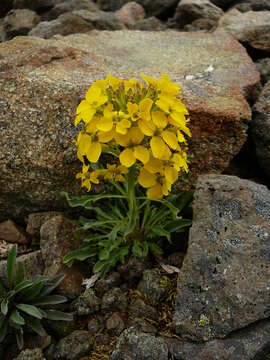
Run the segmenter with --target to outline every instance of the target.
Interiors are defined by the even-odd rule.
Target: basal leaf
[[[14,309],[11,314],[10,316],[10,320],[11,320],[16,324],[20,325],[24,325],[25,324],[25,320],[24,319],[16,309]]]
[[[15,272],[15,268],[17,252],[17,244],[15,244],[12,248],[10,252],[9,253],[7,263],[7,268],[8,280],[9,284],[11,284],[13,280]]]
[[[43,314],[41,312],[36,306],[28,304],[16,304],[16,307],[20,310],[24,312],[29,315],[39,319],[41,319],[43,318]]]
[[[73,315],[68,313],[63,312],[55,310],[49,310],[45,311],[47,315],[47,319],[49,320],[64,321],[72,321],[73,319]]]

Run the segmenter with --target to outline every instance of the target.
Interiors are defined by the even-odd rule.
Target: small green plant
[[[163,253],[162,249],[156,242],[156,238],[164,238],[171,242],[171,234],[182,232],[191,225],[191,220],[185,219],[178,215],[184,207],[190,203],[192,197],[191,193],[187,192],[180,195],[171,195],[166,199],[151,201],[141,193],[139,187],[137,187],[131,177],[128,181],[123,183],[123,186],[115,184],[119,192],[114,194],[86,195],[77,197],[69,198],[68,194],[62,192],[71,207],[76,207],[81,206],[96,213],[96,217],[91,219],[80,216],[79,221],[79,226],[76,230],[75,237],[84,234],[84,239],[81,247],[65,256],[64,263],[71,265],[75,259],[82,261],[88,258],[94,257],[98,258],[93,270],[100,273],[102,277],[119,262],[124,262],[127,255],[132,254],[140,259],[146,258],[150,252],[159,255]],[[96,205],[101,201],[101,206]]]
[[[32,280],[24,280],[23,268],[21,263],[16,264],[17,249],[17,245],[14,245],[9,254],[7,262],[7,269],[8,287],[5,287],[2,281],[0,281],[0,302],[1,306],[0,321],[0,343],[4,340],[7,334],[14,333],[16,337],[19,350],[23,347],[23,338],[24,332],[27,328],[42,336],[46,333],[41,323],[42,319],[54,320],[71,321],[73,317],[69,314],[49,308],[53,305],[64,303],[68,300],[64,296],[56,295],[51,295],[54,289],[60,284],[65,275],[59,275],[50,280],[47,276],[38,275]]]

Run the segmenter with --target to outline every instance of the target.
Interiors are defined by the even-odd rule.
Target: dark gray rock
[[[242,43],[249,46],[254,49],[263,51],[270,52],[270,11],[261,11],[259,12],[251,11],[244,13],[242,13],[236,9],[232,9],[226,13],[219,21],[218,29],[226,32],[230,34]]]
[[[133,283],[141,278],[143,272],[147,267],[147,263],[142,261],[141,261],[135,257],[130,257],[128,261],[122,265],[120,265],[116,268],[118,272],[124,280],[130,283]]]
[[[137,331],[133,326],[123,332],[120,337],[116,346],[116,348],[112,354],[112,360],[136,360],[134,359],[143,360],[168,360],[168,350],[167,346],[165,342],[162,338],[153,336],[153,335]]]
[[[6,33],[7,38],[10,39],[14,37],[14,36],[23,35],[27,35],[31,29],[35,27],[40,21],[40,18],[34,11],[26,9],[16,9],[18,10],[13,10],[9,12],[6,16],[4,20],[4,29]]]
[[[190,230],[188,251],[179,274],[174,321],[177,333],[183,337],[198,341],[205,341],[217,338],[223,338],[231,332],[242,328],[261,319],[269,317],[269,307],[270,297],[269,284],[270,268],[269,264],[270,254],[270,191],[264,186],[232,176],[220,175],[206,175],[199,178],[194,196],[193,209],[193,224]]]
[[[104,327],[104,318],[101,316],[95,316],[95,317],[90,319],[88,322],[88,332],[92,335],[96,334],[100,329]]]
[[[100,279],[95,283],[95,291],[97,292],[98,296],[102,296],[107,292],[114,287],[118,287],[121,285],[121,281],[120,274],[117,272],[111,272],[106,278]]]
[[[242,12],[255,11],[265,11],[265,10],[269,11],[270,9],[270,4],[269,0],[241,0],[243,1],[238,1],[238,2],[234,7],[240,11]]]
[[[81,357],[89,355],[91,351],[93,346],[89,336],[88,332],[84,330],[77,330],[72,333],[66,337],[60,340],[56,347],[56,350],[54,355],[54,359],[69,360],[76,360],[81,358]]]
[[[158,16],[166,14],[167,11],[176,7],[179,1],[180,0],[158,0],[152,1],[154,0],[137,0],[137,2],[141,4],[144,8],[148,16]]]
[[[161,274],[159,270],[157,269],[148,269],[150,270],[145,270],[143,274],[143,277],[138,286],[138,289],[141,293],[142,294],[146,296],[153,305],[157,305],[163,299],[166,294],[166,290],[168,285],[168,280],[167,276]]]
[[[265,85],[257,101],[253,107],[253,120],[251,124],[251,132],[253,140],[255,144],[256,157],[257,157],[259,164],[267,176],[270,178],[270,79]]]
[[[102,303],[101,308],[103,310],[114,310],[125,311],[125,310],[127,306],[127,299],[124,293],[122,292],[120,288],[114,288],[105,293],[102,299]]]
[[[209,30],[216,27],[219,19],[223,15],[223,11],[208,0],[181,0],[178,5],[173,20],[172,20],[177,28],[184,29],[188,25],[201,29]]]
[[[46,360],[43,354],[41,349],[40,348],[37,348],[33,349],[27,349],[23,350],[15,360]]]
[[[12,8],[13,0],[1,0],[0,13],[0,18],[4,17],[7,13]]]
[[[89,0],[65,0],[60,2],[55,4],[55,5],[49,13],[48,16],[50,19],[54,19],[67,12],[71,12],[77,10],[86,10],[92,12],[98,11],[98,7],[93,1]]]
[[[202,360],[226,360],[230,359],[237,360],[263,360],[267,359],[266,355],[270,354],[270,320],[262,321],[258,324],[251,325],[244,329],[240,330],[224,339],[213,340],[203,344],[199,343],[198,344],[190,342],[180,341],[176,339],[167,339],[169,351],[175,360],[191,359]]]
[[[34,276],[43,274],[44,268],[44,263],[42,258],[41,251],[37,251],[22,255],[17,257],[17,263],[21,263],[23,267],[25,279],[32,279]],[[0,277],[6,286],[8,284],[7,275],[7,262],[7,260],[0,261]]]
[[[97,4],[100,9],[106,11],[115,11],[119,9],[125,4],[129,2],[129,0],[97,0]]]
[[[259,60],[255,63],[257,68],[257,69],[260,73],[261,77],[261,82],[263,85],[270,80],[270,58],[264,58]]]
[[[131,302],[128,309],[131,314],[137,317],[145,319],[156,320],[158,319],[158,314],[157,310],[153,307],[145,303],[143,300],[139,299],[136,299],[132,301]]]
[[[53,6],[55,2],[55,0],[14,0],[13,3],[13,8],[16,9],[28,9],[33,10],[38,12],[42,12],[50,10]]]
[[[100,307],[101,301],[95,294],[93,290],[94,289],[86,289],[83,294],[80,295],[78,299],[76,299],[73,305],[74,308],[76,312],[79,316],[92,314],[98,311]]]
[[[235,1],[236,0],[210,0],[212,3],[218,7],[219,7],[224,10],[228,9],[228,7],[232,5]]]
[[[125,327],[124,321],[123,320],[121,316],[117,313],[113,313],[106,321],[106,328],[111,335],[118,336],[121,334]]]
[[[125,25],[116,17],[114,13],[110,12],[105,12],[101,11],[91,12],[87,10],[77,10],[72,12],[68,12],[61,15],[56,19],[51,21],[44,21],[38,24],[29,34],[31,36],[36,36],[47,39],[55,35],[61,35],[65,36],[71,34],[80,33],[84,33],[88,32],[93,29],[106,30],[120,30],[125,28]]]
[[[166,24],[165,24],[157,18],[153,16],[137,21],[134,26],[133,29],[144,31],[161,31],[166,29]]]

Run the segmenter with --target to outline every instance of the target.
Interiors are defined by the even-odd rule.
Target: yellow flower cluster
[[[179,98],[180,90],[179,86],[171,82],[164,73],[159,80],[143,75],[144,83],[135,79],[123,80],[113,77],[109,74],[106,79],[95,81],[87,92],[85,99],[78,105],[75,121],[76,127],[82,120],[83,124],[83,130],[79,132],[76,143],[78,159],[83,163],[82,170],[76,177],[82,180],[82,185],[90,191],[91,183],[97,184],[101,178],[116,181],[124,181],[124,176],[130,167],[135,166],[138,171],[138,181],[141,186],[147,189],[148,198],[157,199],[167,195],[179,176],[179,172],[183,170],[188,172],[187,157],[187,144],[185,136],[192,136],[187,125],[189,120],[187,108]],[[114,154],[118,158],[105,169],[91,170],[91,164],[98,162],[102,153]]]

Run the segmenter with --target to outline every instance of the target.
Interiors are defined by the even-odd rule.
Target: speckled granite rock
[[[219,20],[219,24],[218,29],[229,33],[242,43],[248,45],[252,48],[257,50],[261,50],[270,53],[270,11],[263,11],[257,12],[251,11],[244,13],[242,13],[236,9],[233,9],[228,12]]]
[[[233,331],[240,329],[261,319],[269,317],[270,290],[269,286],[270,268],[269,264],[270,254],[270,191],[264,186],[232,176],[218,175],[206,175],[199,178],[194,197],[193,209],[194,213],[192,226],[190,233],[188,252],[184,260],[178,280],[178,290],[174,320],[177,333],[184,337],[197,341],[203,341],[224,337]]]
[[[258,99],[253,108],[253,119],[251,128],[251,132],[255,146],[256,156],[261,167],[270,180],[270,79],[265,85]]]
[[[191,359],[202,360],[252,360],[266,360],[270,352],[270,339],[269,335],[270,331],[270,321],[266,320],[250,326],[233,334],[225,339],[218,339],[207,342],[203,344],[198,344],[190,342],[180,341],[176,339],[166,339],[170,353],[175,360]]]
[[[57,216],[52,218],[43,224],[40,230],[40,246],[45,268],[44,274],[52,277],[62,273],[65,274],[65,278],[58,287],[58,292],[70,298],[74,298],[80,295],[83,289],[81,285],[85,274],[82,270],[82,265],[79,263],[74,264],[72,268],[68,267],[63,264],[63,257],[71,251],[78,248],[81,242],[81,238],[75,240],[73,234],[76,227],[76,224],[62,215]]]
[[[21,217],[31,212],[51,210],[57,210],[64,206],[59,197],[60,190],[75,194],[81,189],[79,183],[74,177],[80,166],[76,158],[76,150],[72,142],[77,131],[73,124],[76,107],[91,83],[95,80],[106,76],[109,71],[123,78],[138,76],[142,72],[157,77],[163,72],[168,73],[172,79],[183,86],[183,98],[191,114],[191,127],[193,136],[190,145],[191,175],[189,179],[192,184],[200,173],[219,172],[224,170],[234,155],[239,152],[246,139],[247,124],[251,116],[250,108],[245,98],[251,96],[254,88],[259,81],[259,75],[254,65],[243,47],[226,34],[195,34],[170,31],[155,33],[132,31],[101,32],[93,31],[88,34],[80,34],[48,40],[31,37],[20,37],[0,45],[0,105],[2,110],[0,114],[0,218],[12,214],[13,218]]]
[[[92,343],[89,335],[87,331],[83,330],[76,330],[66,337],[62,338],[57,345],[56,350],[54,354],[54,359],[77,360],[85,356],[89,355],[92,349]]]
[[[33,349],[27,349],[23,350],[15,360],[46,360],[43,354],[41,349],[40,348],[37,348]]]

